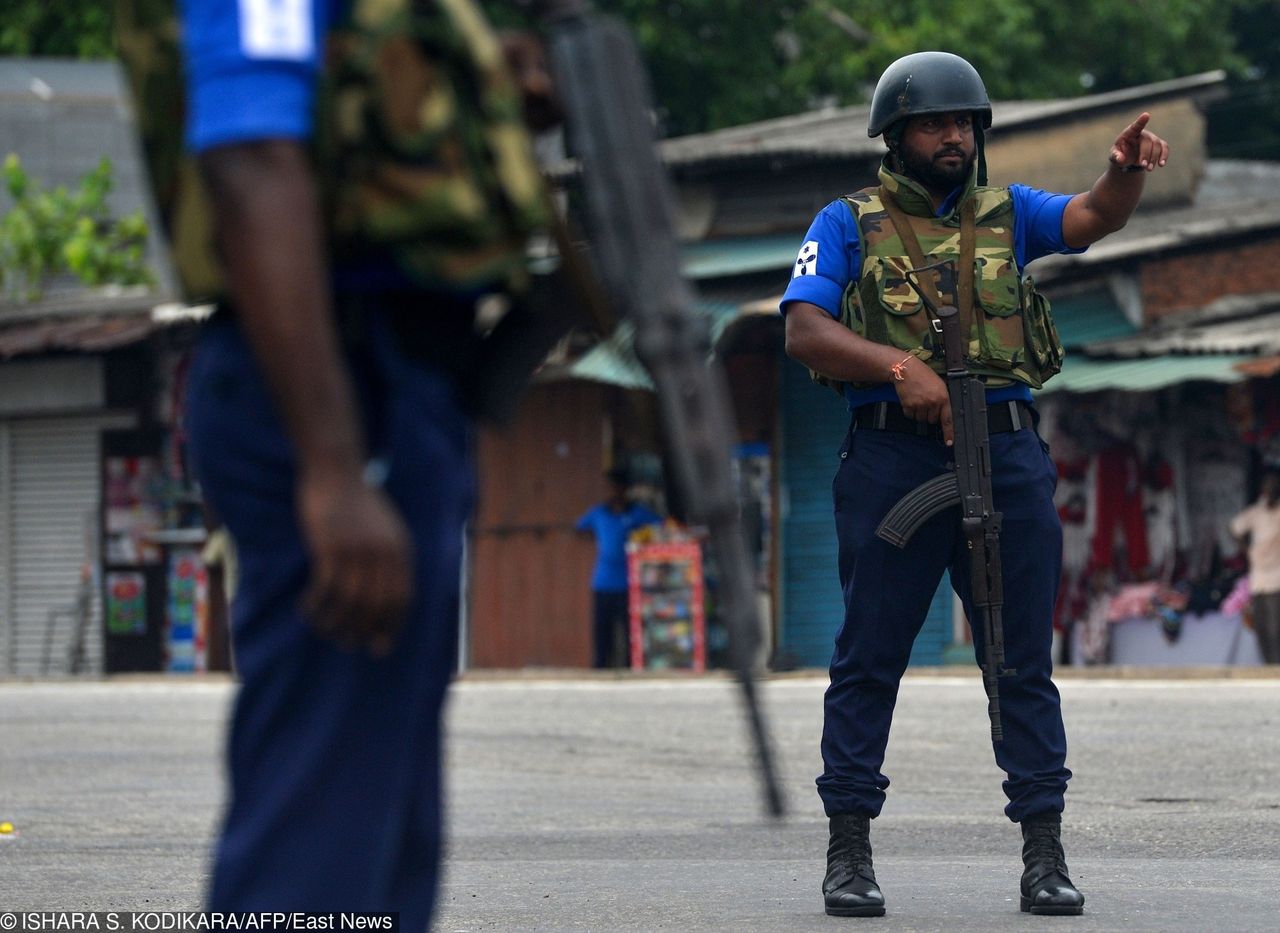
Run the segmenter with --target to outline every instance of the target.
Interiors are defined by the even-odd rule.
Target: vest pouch
[[[929,328],[929,316],[924,311],[923,303],[905,278],[905,272],[912,267],[907,257],[877,256],[864,266],[864,273],[860,283],[860,294],[865,319],[862,323],[863,335],[869,340],[907,350],[920,347]]]
[[[980,351],[980,358],[984,364],[999,370],[1012,370],[1023,366],[1027,360],[1027,343],[1024,331],[1024,324],[1019,305],[1019,283],[1016,267],[1007,254],[1000,258],[978,256],[975,261],[975,274],[974,281],[976,304],[982,310],[982,321],[975,323]]]
[[[1028,275],[1021,280],[1021,293],[1027,348],[1031,359],[1039,369],[1042,382],[1060,371],[1066,354],[1053,320],[1049,300],[1036,290],[1032,277]]]
[[[886,312],[895,316],[902,317],[913,315],[922,311],[923,305],[919,297],[906,279],[905,272],[911,268],[910,261],[907,257],[881,257],[875,258],[873,267],[870,271],[874,280],[877,300]]]

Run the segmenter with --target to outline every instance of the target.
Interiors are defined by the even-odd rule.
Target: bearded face
[[[917,116],[909,119],[903,131],[897,152],[905,174],[919,182],[931,192],[946,194],[966,181],[976,157],[976,147],[972,117],[968,112]]]

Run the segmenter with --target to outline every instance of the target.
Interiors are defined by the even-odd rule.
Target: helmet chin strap
[[[985,187],[988,183],[987,168],[985,153],[985,137],[981,119],[977,118],[973,121],[977,159],[977,172],[976,185]]]

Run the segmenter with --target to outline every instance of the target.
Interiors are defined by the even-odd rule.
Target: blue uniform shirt
[[[784,315],[790,302],[801,301],[817,305],[838,320],[842,297],[848,284],[860,278],[862,261],[857,225],[844,201],[837,200],[824,207],[810,226],[780,306]],[[1014,204],[1014,254],[1020,269],[1041,256],[1056,253],[1078,253],[1084,250],[1069,248],[1062,239],[1062,215],[1072,195],[1049,193],[1023,185],[1009,186]],[[892,384],[885,384],[858,391],[846,385],[844,393],[851,409],[876,401],[898,401]],[[987,391],[988,402],[1022,399],[1030,401],[1030,389],[1022,383]],[[958,188],[937,211],[939,216],[946,214],[962,189]]]
[[[326,35],[348,0],[180,0],[186,68],[188,112],[185,136],[187,148],[197,153],[216,147],[272,138],[308,143],[314,133],[320,73],[324,63]],[[357,263],[347,262],[331,270],[334,288],[340,292],[393,292],[412,288],[422,293],[389,256],[365,256]],[[474,297],[468,293],[453,291],[450,297]]]
[[[187,146],[197,153],[212,147],[263,139],[309,139],[313,130],[317,81],[324,53],[324,40],[338,0],[205,0],[180,0],[187,67],[186,75],[189,110],[186,132]]]
[[[592,531],[597,543],[597,558],[592,580],[592,589],[601,592],[624,592],[628,587],[625,545],[631,532],[646,525],[660,523],[660,517],[649,509],[637,504],[631,504],[621,513],[615,512],[605,503],[591,509],[579,519],[575,526],[577,531]]]

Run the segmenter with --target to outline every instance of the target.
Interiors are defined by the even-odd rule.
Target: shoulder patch
[[[314,56],[314,26],[311,0],[238,0],[241,50],[248,59],[302,61],[308,60]]]
[[[804,243],[794,264],[792,278],[813,275],[817,275],[817,263],[819,244],[817,240],[809,240]]]

